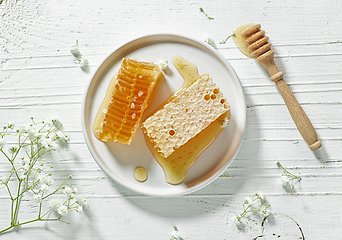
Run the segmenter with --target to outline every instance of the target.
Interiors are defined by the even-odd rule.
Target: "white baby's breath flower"
[[[23,165],[28,165],[30,162],[31,161],[27,158],[22,158],[22,165],[25,166]]]
[[[66,142],[69,142],[70,140],[69,136],[68,135],[64,135],[64,139],[62,139]]]
[[[231,220],[239,230],[243,230],[245,228],[246,224],[246,219],[242,218],[238,218],[240,217],[236,215],[232,215],[231,218]]]
[[[260,197],[261,200],[265,201],[266,199],[264,195],[261,191],[257,192],[255,195]]]
[[[69,197],[73,197],[73,193],[72,189],[68,186],[65,186],[63,190],[63,194],[64,194]]]
[[[41,136],[41,133],[40,133],[38,128],[35,126],[31,126],[27,128],[27,130],[28,136],[31,141],[35,140],[36,138]]]
[[[221,124],[221,128],[223,128],[227,127],[228,123],[229,123],[229,119],[228,118],[224,118],[224,120],[222,120]]]
[[[59,201],[55,200],[51,200],[49,203],[50,207],[53,211],[58,211],[58,210],[61,205]]]
[[[79,64],[81,68],[83,68],[87,66],[88,65],[88,61],[85,57],[81,55],[79,49],[78,45],[78,41],[76,41],[76,45],[71,46],[71,50],[70,50],[71,52],[76,58],[74,62]]]
[[[52,126],[53,124],[54,119],[52,118],[47,118],[42,122],[48,126]]]
[[[39,139],[39,143],[48,151],[53,150],[51,151],[55,151],[59,149],[59,148],[58,144],[53,141],[52,139],[44,137],[43,137]]]
[[[26,172],[30,169],[30,165],[28,164],[23,164],[23,168],[24,172]]]
[[[37,194],[36,193],[33,197],[33,198],[36,202],[41,203],[42,202],[42,198],[41,195]]]
[[[17,153],[18,149],[17,147],[9,147],[8,152],[9,150],[9,153],[13,154]]]
[[[38,216],[43,220],[58,220],[69,212],[73,211],[82,212],[85,201],[81,198],[74,198],[78,192],[77,188],[63,185],[66,181],[72,178],[70,175],[63,183],[53,190],[49,188],[53,184],[53,180],[50,174],[41,173],[49,168],[52,168],[49,161],[45,160],[42,156],[52,150],[57,150],[59,147],[57,140],[62,140],[67,141],[67,136],[59,129],[62,125],[60,122],[54,119],[38,122],[31,118],[31,123],[19,128],[17,127],[12,131],[14,124],[9,122],[0,132],[0,155],[3,154],[9,159],[12,166],[9,176],[6,181],[1,182],[7,187],[12,203],[12,207],[16,205],[16,211],[11,214],[11,218],[15,219],[20,212],[19,207],[21,201],[19,197],[12,199],[11,192],[20,189],[21,193],[30,192],[30,201],[37,202],[35,208],[38,212]],[[57,194],[62,189],[67,199],[60,202],[55,200],[49,201],[50,209],[44,215],[45,208],[43,203],[52,195]],[[23,222],[14,221],[10,228],[5,228],[1,233],[19,225],[34,222],[34,220]],[[9,141],[13,141],[13,136],[17,137],[18,141],[10,144],[6,144],[8,135],[10,137]],[[59,214],[58,218],[48,216],[51,211],[55,211]],[[18,182],[17,188],[12,189],[12,182]],[[2,149],[6,146],[6,152]]]
[[[70,51],[74,56],[77,56],[79,53],[78,40],[76,40],[76,44],[71,46]]]
[[[65,216],[68,212],[68,207],[64,205],[61,205],[58,209],[57,211],[60,215]]]
[[[19,127],[19,131],[22,132],[26,133],[27,131],[27,129],[28,125],[22,125]]]
[[[290,179],[288,176],[282,175],[280,176],[280,180],[283,186],[284,187],[288,186]]]
[[[51,176],[47,176],[44,180],[44,182],[47,186],[51,186],[54,182],[53,178]]]
[[[207,37],[207,40],[206,38],[205,42],[214,48],[216,48],[216,47],[215,43],[213,39],[209,37]]]
[[[9,121],[7,125],[7,126],[9,129],[13,129],[15,125],[13,122]]]
[[[46,178],[48,175],[46,174],[40,174],[37,176],[37,180],[40,182],[43,182]]]
[[[244,202],[246,203],[244,204],[248,204],[253,203],[253,201],[251,197],[246,197]]]
[[[55,136],[56,134],[56,137],[60,138],[64,138],[64,133],[60,131],[56,131]]]
[[[49,138],[47,138],[43,137],[45,138],[40,138],[39,143],[40,141],[40,143],[44,148],[48,150],[49,148],[50,150],[50,145],[52,144],[52,140]]]
[[[50,144],[50,146],[51,150],[55,151],[59,150],[59,145],[57,143],[53,142]]]
[[[76,203],[81,206],[83,206],[85,204],[86,200],[85,201],[82,197],[78,196],[76,198]]]
[[[47,192],[49,190],[49,186],[47,184],[43,184],[40,189],[40,191],[45,192]]]
[[[261,214],[263,215],[268,214],[270,206],[271,205],[266,202],[264,195],[260,192],[258,192],[254,194],[253,193],[252,197],[248,197],[244,200],[243,205],[243,209],[242,213],[234,216],[236,218],[232,220],[234,220],[235,224],[240,230],[244,228],[246,224],[245,221],[247,219],[251,216],[251,213],[256,214]]]
[[[269,207],[265,207],[261,209],[261,213],[264,215],[266,215],[270,214],[271,211]]]
[[[83,56],[79,59],[79,64],[81,68],[87,66],[89,63],[87,59]]]
[[[181,238],[179,234],[178,228],[176,227],[174,227],[174,230],[172,235],[170,239],[171,240],[181,240]]]
[[[56,135],[56,139],[62,140],[63,141],[68,142],[69,140],[68,136],[61,131],[58,131],[54,134]]]
[[[293,174],[283,167],[281,163],[278,160],[276,163],[278,167],[282,169],[283,172],[280,178],[282,184],[284,188],[287,188],[289,185],[291,189],[295,189],[294,188],[293,182],[296,181],[300,182],[302,178]]]
[[[78,212],[82,212],[83,211],[83,207],[80,205],[79,204],[76,208],[77,213]]]
[[[3,149],[6,145],[6,141],[4,139],[0,139],[0,149]]]
[[[166,61],[162,59],[161,59],[159,63],[159,66],[162,71],[167,71],[165,70],[169,69],[168,61]]]
[[[75,186],[72,191],[73,194],[77,194],[78,192],[78,190]]]

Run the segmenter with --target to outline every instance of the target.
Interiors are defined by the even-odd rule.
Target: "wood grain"
[[[257,191],[262,191],[271,205],[271,210],[289,215],[299,223],[307,239],[317,239],[319,235],[329,239],[339,239],[341,235],[342,161],[341,139],[342,134],[341,73],[342,42],[341,15],[342,2],[325,0],[302,0],[295,3],[288,1],[191,1],[166,0],[130,1],[92,1],[2,0],[0,7],[0,127],[11,121],[18,125],[27,123],[31,116],[41,120],[54,115],[61,121],[71,140],[69,147],[53,156],[55,168],[54,172],[56,184],[71,173],[74,177],[71,181],[87,200],[87,207],[81,215],[72,214],[65,219],[71,224],[55,223],[40,223],[24,226],[20,230],[1,235],[2,239],[169,239],[173,231],[173,226],[177,226],[183,239],[252,239],[261,233],[260,221],[250,221],[245,231],[241,231],[228,219],[233,215],[242,211],[243,200]],[[132,38],[145,34],[163,32],[183,34],[204,41],[209,37],[213,39],[217,49],[230,63],[241,80],[247,103],[247,128],[241,148],[232,164],[216,181],[204,188],[186,196],[171,198],[146,197],[131,191],[111,180],[97,165],[88,150],[83,137],[81,123],[81,105],[84,92],[92,74],[104,58],[118,45]],[[309,117],[323,145],[316,154],[311,152],[297,130],[276,87],[269,79],[267,71],[253,60],[242,55],[230,39],[226,44],[219,44],[235,27],[248,22],[261,23],[270,38],[275,54],[275,61],[280,71],[284,72],[287,84]],[[301,176],[302,180],[292,192],[282,188],[280,181],[281,170],[275,165],[278,160],[292,172]],[[4,188],[0,185],[0,228],[6,227],[9,221],[10,202]],[[80,51],[89,61],[89,71],[84,71],[74,62],[75,58],[70,52],[70,48],[78,39]],[[36,207],[24,198],[22,217],[26,219],[32,216]],[[0,178],[7,175],[9,169],[4,159],[0,156]],[[199,11],[200,6],[215,20],[210,20]]]

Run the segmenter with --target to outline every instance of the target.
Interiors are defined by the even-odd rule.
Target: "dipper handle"
[[[274,61],[274,52],[271,48],[271,44],[267,42],[268,38],[264,36],[265,31],[260,31],[260,25],[258,24],[243,31],[241,35],[246,38],[246,41],[249,46],[248,48],[259,63],[263,64],[268,71],[271,77],[271,79],[276,85],[283,99],[294,122],[296,126],[303,138],[307,143],[312,151],[316,150],[321,147],[321,142],[318,140],[317,135],[308,117],[305,112],[300,105],[288,86],[283,78],[283,73],[279,71]]]

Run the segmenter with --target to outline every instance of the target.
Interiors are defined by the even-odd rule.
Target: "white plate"
[[[99,67],[93,76],[86,91],[82,107],[82,126],[86,142],[91,153],[98,164],[111,178],[130,189],[145,195],[162,196],[171,196],[187,194],[205,186],[214,180],[228,167],[241,145],[246,123],[246,108],[245,99],[240,81],[231,66],[222,55],[209,45],[183,36],[167,34],[158,34],[137,38],[122,45],[109,55]],[[144,114],[147,114],[157,107],[169,96],[181,87],[183,82],[182,78],[172,64],[172,58],[173,54],[178,54],[197,65],[200,74],[208,73],[219,87],[229,102],[231,109],[231,118],[229,124],[213,143],[202,153],[196,162],[191,168],[183,183],[178,185],[171,185],[167,183],[162,169],[153,157],[145,143],[142,131],[139,128],[130,146],[119,143],[104,143],[97,140],[92,133],[92,125],[98,110],[102,102],[111,78],[118,70],[123,57],[137,58],[142,61],[148,61],[159,63],[161,59],[168,61],[170,69],[166,72],[165,77],[157,92],[156,96],[150,107]],[[136,181],[133,176],[134,169],[139,166],[144,167],[148,172],[148,180],[142,183]]]

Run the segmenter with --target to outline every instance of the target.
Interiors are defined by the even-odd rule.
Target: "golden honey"
[[[252,23],[247,23],[249,24],[242,25],[238,27],[234,30],[234,34],[233,39],[235,44],[241,52],[247,56],[247,57],[252,58],[253,58],[250,51],[246,48],[248,48],[248,46],[245,42],[246,39],[240,35],[246,29],[255,25]]]
[[[156,160],[164,171],[166,182],[173,184],[179,184],[184,180],[190,168],[194,164],[201,153],[214,141],[224,128],[221,124],[230,119],[230,110],[220,116],[207,127],[193,138],[177,149],[168,157],[163,157],[154,146],[145,132],[144,133],[145,140],[148,147]],[[160,106],[153,112],[150,116],[170,102],[180,94],[184,89],[188,87],[201,77],[198,73],[197,66],[178,55],[174,55],[173,58],[173,64],[183,78],[184,82],[181,88],[176,93],[172,95]],[[169,132],[170,136],[174,134],[173,132]],[[208,95],[208,100],[213,96]],[[216,94],[219,92],[216,89]]]
[[[139,125],[142,115],[154,97],[157,89],[163,77],[163,74],[158,65],[151,63],[138,61],[128,58],[124,58],[121,63],[121,67],[118,72],[111,81],[104,99],[95,119],[93,127],[93,133],[98,140],[105,142],[120,142],[129,145],[131,142]]]
[[[148,176],[148,174],[147,170],[143,167],[138,167],[134,170],[133,174],[134,178],[139,182],[143,182],[147,180]]]

